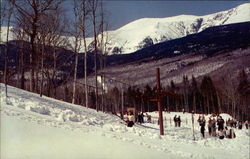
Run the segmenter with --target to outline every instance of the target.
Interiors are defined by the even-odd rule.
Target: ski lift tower
[[[149,101],[156,102],[157,102],[158,109],[159,115],[159,119],[160,131],[160,135],[164,135],[163,121],[162,108],[162,97],[165,96],[175,96],[175,94],[169,91],[163,91],[161,90],[160,75],[160,70],[158,67],[156,70],[157,89],[157,93],[156,91],[157,97],[155,98],[150,98]]]

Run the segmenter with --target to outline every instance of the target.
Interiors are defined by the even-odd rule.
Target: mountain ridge
[[[230,24],[250,21],[250,3],[246,3],[233,8],[228,10],[210,14],[201,16],[191,15],[181,15],[163,18],[142,18],[131,22],[115,30],[107,31],[103,35],[108,35],[109,39],[106,43],[107,43],[107,51],[108,55],[117,54],[129,54],[146,47],[155,44],[162,42],[179,38],[192,34],[198,33],[209,27]],[[6,34],[6,29],[2,29],[2,42]],[[87,38],[87,42],[89,47],[91,46],[92,38]],[[69,37],[70,44],[73,42],[73,37]],[[10,41],[15,37],[10,34]],[[84,52],[83,47],[80,52]]]
[[[250,13],[249,9],[250,7],[250,3],[246,3],[236,7],[229,10],[202,16],[188,15],[182,15],[164,18],[144,18],[136,20],[114,31],[109,32],[111,39],[109,47],[112,49],[118,50],[119,51],[114,53],[130,53],[138,50],[142,48],[145,43],[142,41],[148,38],[154,44],[161,42],[178,38],[183,37],[190,34],[197,33],[209,27],[227,24],[237,23],[242,22],[249,21],[250,17]]]

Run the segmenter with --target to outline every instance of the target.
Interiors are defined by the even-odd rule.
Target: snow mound
[[[206,138],[202,138],[199,131],[199,126],[196,120],[200,114],[194,114],[195,118],[194,135],[192,130],[191,113],[170,112],[170,113],[164,112],[164,136],[159,136],[159,127],[157,123],[158,113],[154,112],[149,113],[152,117],[152,123],[137,124],[133,127],[128,127],[116,116],[100,112],[80,106],[45,97],[41,97],[37,94],[32,93],[12,87],[8,86],[8,98],[5,97],[4,89],[4,85],[0,83],[0,93],[1,137],[0,141],[1,147],[1,154],[0,158],[8,158],[19,159],[34,158],[39,159],[48,158],[63,159],[74,158],[79,159],[84,158],[103,159],[115,159],[117,158],[124,159],[128,158],[135,159],[141,158],[148,159],[156,158],[161,159],[169,158],[178,159],[184,159],[217,158],[224,159],[233,158],[242,159],[249,158],[249,131],[244,128],[240,130],[235,129],[236,139],[220,139],[208,136],[206,131]],[[181,127],[175,127],[173,121],[174,115],[181,116]],[[225,119],[232,117],[227,114],[220,114]]]
[[[0,85],[1,91],[1,103],[3,103],[7,100],[7,105],[10,106],[17,107],[22,109],[40,114],[49,116],[57,120],[58,121],[65,122],[67,121],[79,123],[83,125],[90,125],[94,126],[98,125],[99,126],[103,126],[106,121],[109,121],[109,123],[116,123],[121,120],[120,119],[110,114],[106,114],[101,112],[96,112],[95,110],[91,109],[78,105],[73,105],[68,103],[53,99],[45,97],[41,97],[37,94],[32,93],[22,90],[15,91],[17,89],[13,87],[9,87],[8,91],[9,97],[6,99],[4,90],[4,85],[2,84]]]

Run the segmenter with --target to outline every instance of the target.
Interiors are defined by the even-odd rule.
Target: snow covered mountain
[[[168,40],[179,38],[191,34],[200,32],[209,27],[234,23],[245,22],[250,20],[250,3],[246,3],[235,8],[225,11],[203,16],[186,15],[182,15],[164,18],[145,18],[134,21],[116,30],[108,32],[110,41],[108,43],[109,53],[130,53],[147,46]]]
[[[108,54],[125,54],[134,52],[140,49],[157,43],[182,37],[192,34],[200,32],[209,27],[222,25],[250,21],[250,3],[246,3],[232,9],[212,14],[202,16],[188,15],[182,15],[164,18],[144,18],[136,20],[116,30],[110,31],[105,32],[104,35],[108,35],[107,48]],[[1,35],[0,42],[6,41],[6,37],[7,27],[1,27]],[[87,38],[87,42],[91,49],[90,45],[93,40],[92,38]],[[9,40],[14,40],[14,36],[13,33],[10,33]],[[68,37],[69,43],[73,43],[73,37]],[[83,52],[83,48],[81,48],[81,52]]]

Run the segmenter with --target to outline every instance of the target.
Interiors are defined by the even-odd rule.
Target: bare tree
[[[19,16],[27,22],[25,28],[21,28],[28,34],[30,42],[30,91],[34,91],[35,89],[35,80],[34,75],[36,70],[35,69],[37,65],[36,66],[37,56],[37,51],[36,44],[38,33],[40,26],[39,22],[41,21],[41,16],[47,12],[48,11],[57,9],[61,2],[61,0],[25,0],[19,1],[13,0],[9,0],[15,7],[17,9]]]
[[[74,0],[74,18],[75,16],[73,23],[72,33],[74,38],[74,40],[72,44],[72,49],[75,54],[75,62],[74,69],[73,86],[72,102],[74,105],[76,98],[76,82],[77,78],[78,64],[78,53],[80,52],[81,44],[81,39],[82,29],[81,31],[83,25],[82,22],[83,19],[82,18],[81,7],[82,3],[79,4],[79,1]],[[79,7],[80,5],[80,9]]]
[[[90,13],[90,9],[89,4],[90,6],[90,0],[74,0],[74,5],[75,15],[77,18],[78,23],[77,24],[82,34],[81,38],[83,42],[84,56],[84,77],[85,101],[85,106],[88,107],[88,91],[87,74],[87,57],[88,49],[86,39],[88,33],[87,32],[87,26],[89,18]]]
[[[53,62],[52,64],[47,66],[45,73],[47,80],[47,93],[50,97],[51,89],[53,86],[53,96],[56,97],[57,95],[57,69],[59,68],[59,64],[58,66],[57,62],[59,54],[57,53],[58,51],[58,47],[64,48],[68,48],[67,47],[69,44],[67,37],[63,36],[63,34],[67,32],[65,28],[67,28],[68,22],[64,14],[65,13],[64,10],[60,9],[53,11],[48,17],[47,15],[47,19],[45,22],[48,28],[48,33],[46,42],[48,46],[53,46],[52,49],[52,56]],[[51,55],[50,51],[48,54],[49,58]]]
[[[9,46],[9,39],[10,27],[10,23],[13,12],[13,6],[11,5],[9,5],[8,9],[6,6],[6,13],[3,12],[3,16],[4,14],[3,18],[5,15],[7,19],[7,30],[6,43],[4,58],[4,76],[5,90],[6,100],[8,96],[7,92],[8,76],[8,62]],[[1,25],[2,23],[2,18],[1,20]],[[2,14],[2,11],[1,12]]]
[[[103,6],[103,2],[100,0],[92,0],[88,3],[90,3],[91,14],[91,18],[93,30],[93,38],[94,38],[93,42],[94,60],[95,80],[95,92],[96,98],[95,102],[96,110],[98,111],[100,108],[98,96],[98,84],[97,80],[98,68],[98,64],[97,62],[99,58],[100,62],[100,68],[102,69],[105,64],[104,64],[103,60],[106,54],[105,54],[104,50],[106,50],[106,48],[105,48],[108,41],[104,36],[109,37],[103,33],[108,33],[104,30],[107,29],[107,26],[104,19],[105,14],[104,13]],[[105,27],[106,25],[106,29]]]
[[[82,1],[82,13],[83,11],[82,18],[82,23],[81,21],[82,26],[81,28],[82,32],[82,36],[84,44],[84,50],[85,54],[84,59],[84,75],[85,91],[85,105],[88,109],[89,106],[87,105],[89,105],[88,100],[88,91],[87,74],[87,52],[88,54],[86,39],[86,25],[87,17],[89,14],[89,10],[87,8],[87,4],[89,4],[85,1]]]
[[[49,22],[48,18],[45,17],[47,16],[44,16],[41,21],[41,25],[42,27],[40,28],[43,28],[39,30],[39,34],[38,39],[39,43],[41,46],[40,52],[41,56],[40,61],[41,59],[40,70],[41,77],[40,84],[40,90],[39,93],[41,98],[43,94],[44,80],[44,63],[45,55],[46,39],[49,34],[49,30],[50,30],[47,24],[47,22]]]
[[[25,74],[24,76],[25,71],[25,67],[24,64],[25,66],[24,55],[24,41],[28,39],[25,38],[27,37],[25,33],[22,29],[19,29],[22,27],[18,27],[18,26],[21,26],[23,22],[18,21],[18,22],[17,26],[14,30],[15,39],[18,40],[18,69],[17,82],[17,86],[22,89],[25,89]]]
[[[97,111],[99,110],[98,105],[98,91],[97,74],[97,57],[98,59],[97,55],[98,53],[97,40],[98,36],[97,31],[97,16],[98,2],[100,1],[96,0],[91,0],[93,1],[89,1],[91,10],[92,22],[93,28],[94,44],[94,62],[95,78],[95,106]]]

